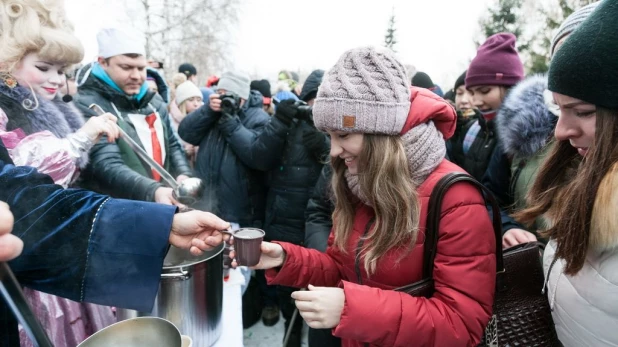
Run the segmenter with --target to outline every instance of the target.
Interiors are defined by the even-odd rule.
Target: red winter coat
[[[341,338],[343,347],[370,345],[375,346],[431,346],[448,347],[477,345],[491,316],[495,284],[495,237],[483,198],[477,189],[468,183],[460,182],[450,188],[444,198],[439,229],[439,240],[434,270],[436,292],[431,299],[415,297],[391,290],[422,280],[423,244],[429,198],[434,187],[441,177],[451,172],[464,172],[458,166],[444,160],[418,189],[421,205],[420,232],[413,250],[397,263],[402,253],[407,251],[407,245],[389,251],[378,262],[377,271],[369,279],[362,260],[356,261],[358,244],[374,214],[373,208],[361,204],[357,209],[352,234],[348,242],[346,255],[332,245],[332,233],[327,254],[286,243],[281,243],[287,254],[286,262],[279,271],[272,269],[265,272],[269,283],[301,288],[311,284],[317,286],[341,286],[345,293],[345,303],[339,325],[333,329],[333,334]],[[437,111],[451,113],[451,108],[443,108],[443,100],[413,88],[411,112],[420,112],[417,123],[431,119],[447,137],[452,128],[445,120],[434,117]]]
[[[442,207],[442,216],[439,228],[438,252],[435,258],[434,276],[436,291],[431,299],[413,297],[407,294],[390,290],[422,279],[423,246],[424,234],[420,233],[413,251],[398,263],[395,263],[405,249],[393,249],[379,260],[376,273],[369,278],[361,261],[356,261],[356,251],[358,243],[375,213],[370,207],[362,205],[357,210],[352,234],[348,243],[347,254],[342,253],[332,245],[332,233],[326,254],[286,243],[281,243],[287,254],[286,262],[280,270],[267,270],[268,283],[303,288],[311,284],[315,286],[341,286],[345,293],[345,304],[339,325],[333,329],[333,335],[342,338],[342,347],[363,346],[364,342],[376,346],[432,346],[449,347],[478,345],[483,331],[491,316],[495,282],[495,240],[491,223],[483,199],[477,189],[468,183],[462,182],[454,185],[446,193]],[[421,202],[420,231],[425,229],[429,196],[434,186],[442,176],[450,172],[463,171],[453,164],[445,160],[418,189]]]

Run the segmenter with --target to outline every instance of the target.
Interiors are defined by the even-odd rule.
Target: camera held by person
[[[276,106],[275,116],[287,124],[291,123],[293,119],[297,119],[300,121],[305,121],[311,125],[313,125],[312,107],[305,102],[300,100],[288,99],[281,101],[280,102],[277,98],[273,98],[273,102]]]
[[[235,93],[227,91],[227,92],[219,96],[221,103],[221,108],[222,112],[227,114],[232,115],[236,114],[239,110],[241,105],[241,98]]]

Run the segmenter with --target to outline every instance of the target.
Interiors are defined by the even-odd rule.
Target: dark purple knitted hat
[[[482,85],[487,85],[512,86],[516,84],[524,78],[524,68],[515,46],[516,38],[512,33],[498,33],[490,37],[478,48],[476,57],[472,61],[468,69],[465,81],[466,88]]]

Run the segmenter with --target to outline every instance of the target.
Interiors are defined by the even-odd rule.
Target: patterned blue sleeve
[[[50,178],[29,167],[16,167],[0,160],[0,200],[8,203],[15,218],[13,233],[24,241],[24,249],[21,256],[9,263],[21,284],[31,288],[74,300],[144,310],[151,308],[156,294],[163,260],[168,244],[168,239],[175,207],[142,202],[111,199],[106,196],[83,190],[66,189],[54,184]]]

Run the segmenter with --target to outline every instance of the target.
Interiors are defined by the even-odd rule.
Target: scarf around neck
[[[440,163],[445,158],[446,152],[446,146],[442,135],[435,126],[433,122],[429,121],[413,128],[401,137],[407,159],[412,181],[415,187],[420,186]],[[345,175],[348,185],[353,194],[365,204],[369,206],[372,206],[370,201],[361,189],[358,174],[351,174],[347,169]]]

